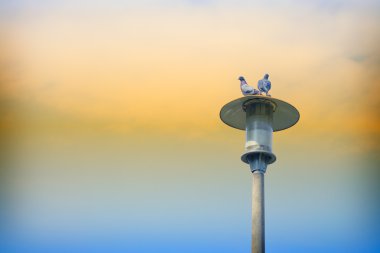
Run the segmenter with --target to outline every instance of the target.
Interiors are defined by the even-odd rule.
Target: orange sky
[[[274,6],[258,5],[248,10],[226,4],[202,7],[181,5],[163,6],[156,10],[143,5],[132,6],[122,14],[113,8],[92,7],[87,13],[70,8],[70,4],[47,9],[32,8],[22,9],[12,17],[4,18],[1,29],[4,39],[2,48],[2,94],[12,106],[3,118],[7,125],[16,124],[19,119],[26,117],[31,126],[40,120],[32,115],[48,109],[54,118],[45,117],[40,127],[48,127],[58,120],[100,125],[99,131],[133,135],[142,130],[159,134],[163,132],[178,134],[184,129],[195,136],[205,136],[220,132],[218,112],[223,104],[240,96],[237,76],[244,75],[253,86],[268,71],[273,84],[272,93],[274,97],[286,100],[300,109],[301,117],[298,132],[325,134],[336,128],[342,133],[368,139],[367,134],[379,135],[380,123],[377,111],[380,78],[379,71],[378,33],[376,27],[377,16],[368,15],[368,8],[351,12],[355,5],[340,9],[318,8],[310,4],[299,4],[296,10],[286,6]],[[53,127],[63,128],[66,124],[57,124]]]

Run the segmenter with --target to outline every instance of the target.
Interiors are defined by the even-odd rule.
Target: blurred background
[[[302,118],[293,128],[274,134],[274,151],[278,161],[269,167],[266,174],[266,232],[267,252],[378,252],[380,227],[379,151],[380,135],[380,2],[373,0],[322,0],[300,1],[294,0],[242,1],[210,0],[74,1],[15,0],[0,2],[0,129],[1,147],[0,252],[182,252],[250,252],[251,214],[251,172],[240,160],[244,147],[244,133],[224,125],[219,118],[219,111],[224,104],[241,96],[238,75],[244,75],[250,85],[255,85],[267,71],[272,82],[272,96],[287,101],[299,109]]]

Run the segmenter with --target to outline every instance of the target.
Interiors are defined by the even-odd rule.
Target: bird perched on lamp
[[[240,80],[240,87],[242,92],[244,96],[251,95],[255,95],[259,94],[259,91],[248,85],[248,84],[243,76],[241,76],[237,79]]]
[[[259,80],[258,83],[259,94],[262,95],[263,92],[266,93],[267,96],[271,96],[268,93],[271,88],[271,82],[267,79],[269,79],[269,75],[267,74],[265,74],[263,79]]]

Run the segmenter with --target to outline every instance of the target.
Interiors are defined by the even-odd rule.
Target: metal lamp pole
[[[296,108],[289,104],[281,100],[269,97],[258,95],[249,95],[230,102],[221,108],[220,116],[223,122],[230,126],[238,129],[245,130],[246,135],[245,151],[240,159],[249,165],[253,175],[252,198],[252,253],[265,253],[265,219],[264,196],[264,176],[268,164],[275,162],[276,157],[272,152],[272,138],[273,132],[283,130],[296,124],[300,116]]]

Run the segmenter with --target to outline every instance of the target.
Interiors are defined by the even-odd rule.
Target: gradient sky
[[[103,1],[27,1],[0,1],[0,69],[1,191],[2,246],[6,252],[250,252],[250,235],[251,175],[248,167],[239,160],[244,148],[244,132],[227,127],[219,118],[219,111],[224,104],[241,96],[237,76],[244,75],[249,83],[254,84],[268,71],[272,84],[271,96],[290,102],[300,111],[301,119],[293,128],[274,134],[274,151],[278,160],[268,168],[266,175],[266,236],[268,252],[378,252],[379,208],[380,80],[380,2],[370,0],[298,1],[294,0],[246,1],[183,0]]]

